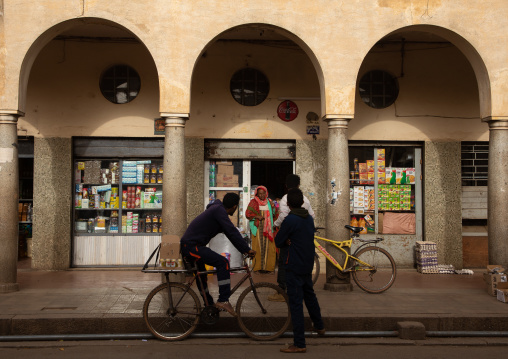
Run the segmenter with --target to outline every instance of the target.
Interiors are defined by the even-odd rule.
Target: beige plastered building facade
[[[333,0],[253,1],[231,0],[202,1],[70,0],[30,1],[2,0],[0,10],[0,292],[17,291],[16,274],[18,225],[18,137],[34,137],[34,202],[32,268],[59,270],[72,267],[73,137],[164,138],[164,234],[182,235],[189,222],[204,209],[204,139],[266,140],[290,140],[296,144],[295,167],[302,180],[302,188],[316,210],[316,224],[325,227],[327,236],[338,240],[348,237],[343,225],[349,222],[349,143],[419,143],[422,150],[422,240],[437,242],[440,263],[463,267],[462,222],[461,141],[489,141],[488,224],[489,262],[508,266],[508,32],[508,2],[501,0],[377,0],[367,1]],[[119,106],[104,99],[99,88],[99,78],[105,69],[118,63],[134,67],[141,77],[141,89],[136,100]],[[384,109],[372,109],[361,100],[358,85],[361,76],[372,70],[384,70],[398,78],[399,94],[394,104]],[[271,82],[267,99],[257,106],[243,106],[234,101],[229,90],[231,75],[245,66],[261,70]],[[388,246],[400,266],[412,267],[414,242],[395,237]],[[292,123],[279,120],[276,107],[287,98],[299,107],[299,115]],[[306,133],[306,113],[318,114],[320,131],[315,137]],[[165,118],[165,136],[154,136],[154,118]],[[336,201],[332,201],[332,179],[336,184]]]

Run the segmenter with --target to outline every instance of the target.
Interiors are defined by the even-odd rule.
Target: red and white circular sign
[[[284,101],[280,103],[277,110],[278,116],[281,120],[288,122],[293,121],[298,115],[298,109],[297,105],[293,102],[289,100],[284,100]]]

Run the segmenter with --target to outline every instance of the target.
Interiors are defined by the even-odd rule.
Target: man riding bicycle
[[[223,256],[211,250],[207,245],[213,237],[223,232],[239,252],[254,257],[256,252],[249,247],[240,233],[228,217],[234,214],[239,204],[239,195],[235,193],[227,193],[224,197],[223,201],[217,200],[207,205],[206,210],[194,219],[190,224],[182,237],[180,242],[182,255],[185,259],[196,262],[199,271],[205,271],[205,264],[215,267],[217,270],[217,277],[219,288],[219,297],[215,305],[218,309],[226,311],[235,317],[237,315],[229,301],[230,293],[230,282],[229,261]],[[212,296],[209,294],[207,284],[207,276],[202,274],[203,289],[206,294],[206,300],[212,306],[214,302]],[[197,281],[198,287],[200,287],[200,281]]]

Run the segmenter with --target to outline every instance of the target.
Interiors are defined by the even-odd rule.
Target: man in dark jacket
[[[239,252],[253,257],[256,252],[249,247],[239,232],[228,217],[234,214],[239,204],[239,195],[235,193],[227,193],[224,197],[223,202],[216,200],[208,205],[205,211],[192,221],[180,241],[182,254],[186,258],[196,262],[199,270],[204,272],[206,264],[217,268],[217,277],[219,288],[219,298],[215,305],[218,309],[228,311],[231,315],[237,316],[232,306],[229,302],[230,292],[230,281],[229,262],[226,258],[207,247],[207,245],[213,237],[220,233],[224,233]],[[207,282],[207,275],[201,276],[206,297],[209,305],[213,305],[213,299],[208,291]],[[197,281],[199,288],[201,282]]]
[[[313,219],[306,209],[302,207],[304,201],[302,191],[296,188],[288,190],[287,201],[291,211],[282,223],[279,231],[275,238],[277,248],[288,247],[287,256],[283,259],[286,271],[286,283],[294,335],[294,344],[286,348],[282,348],[280,352],[291,353],[301,353],[306,352],[306,346],[304,332],[304,324],[303,301],[304,301],[316,332],[321,335],[325,334],[324,324],[321,316],[319,303],[313,289],[312,274],[315,253],[314,240],[315,227]]]

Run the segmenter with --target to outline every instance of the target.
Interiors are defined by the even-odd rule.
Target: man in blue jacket
[[[227,193],[224,197],[223,202],[217,200],[207,205],[206,210],[194,219],[190,224],[181,239],[181,250],[183,257],[195,261],[200,271],[205,271],[205,264],[215,267],[217,270],[217,277],[219,288],[219,298],[215,305],[218,309],[226,311],[235,317],[237,315],[229,301],[230,293],[230,281],[229,262],[226,258],[207,247],[209,241],[219,233],[224,233],[239,252],[254,257],[256,252],[249,247],[244,239],[228,217],[234,214],[239,204],[239,195],[235,193]],[[209,305],[213,305],[214,301],[208,291],[207,282],[207,275],[201,276],[206,297]],[[201,282],[197,281],[199,288]]]
[[[279,231],[275,238],[276,247],[288,247],[286,258],[282,258],[286,271],[286,283],[294,335],[294,344],[279,351],[286,353],[306,353],[306,346],[304,332],[304,324],[303,301],[304,301],[316,332],[320,335],[325,335],[324,323],[321,316],[319,303],[313,289],[312,274],[315,253],[314,240],[315,227],[313,219],[305,208],[301,208],[304,202],[302,191],[297,188],[293,188],[288,191],[287,200],[290,210],[289,214],[282,223]]]

